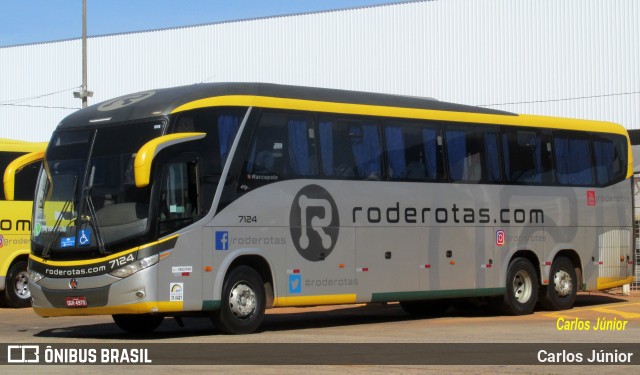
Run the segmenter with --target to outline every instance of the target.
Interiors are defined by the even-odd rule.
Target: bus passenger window
[[[558,181],[561,185],[578,186],[586,186],[593,183],[592,164],[591,154],[589,144],[589,139],[583,136],[569,132],[556,132],[554,135],[554,147],[556,167],[556,172]]]
[[[379,180],[382,175],[382,151],[377,123],[372,121],[321,119],[319,123],[320,147],[323,174],[328,177],[335,177],[351,179],[358,179]]]
[[[251,142],[247,159],[244,166],[242,185],[252,188],[266,184],[290,178],[300,178],[317,175],[317,162],[315,146],[315,135],[311,120],[308,116],[284,113],[265,113],[261,117]]]
[[[172,146],[172,154],[193,152],[198,154],[198,169],[201,187],[200,204],[203,211],[209,211],[214,198],[216,188],[220,181],[225,165],[230,154],[246,110],[241,107],[211,107],[207,108],[201,108],[179,112],[171,117],[169,133],[196,132],[207,134],[202,139]]]
[[[231,113],[222,112],[217,116],[218,128],[218,136],[220,148],[220,169],[222,169],[229,155],[230,150],[240,125],[241,118],[238,113],[229,112]]]
[[[486,180],[489,182],[502,182],[502,174],[500,162],[500,155],[498,146],[499,142],[499,134],[496,130],[496,132],[485,132],[484,137],[485,154],[486,164]]]
[[[473,182],[481,182],[483,170],[482,161],[482,144],[478,142],[477,136],[473,132],[454,129],[448,129],[446,132],[447,153],[450,177],[452,181]]]
[[[388,175],[391,180],[427,181],[435,181],[443,177],[442,139],[439,126],[430,126],[421,122],[406,122],[394,121],[386,123],[385,130],[385,138],[388,166]]]
[[[598,185],[605,186],[621,181],[626,177],[626,172],[627,146],[626,140],[623,136],[609,135],[596,135],[593,141],[595,161],[595,169]]]
[[[551,149],[549,136],[538,131],[534,130],[527,130],[505,129],[502,135],[503,141],[503,158],[506,174],[506,178],[508,182],[519,184],[549,184],[553,182],[553,176],[551,164]]]
[[[445,133],[446,140],[449,175],[452,182],[497,183],[502,182],[503,178],[499,145],[499,130],[497,126],[481,124],[449,124]]]
[[[349,137],[349,131],[347,127],[340,127],[335,124],[333,120],[321,120],[319,124],[320,147],[323,175],[330,177],[337,177],[354,178],[356,167],[351,144],[351,140]]]

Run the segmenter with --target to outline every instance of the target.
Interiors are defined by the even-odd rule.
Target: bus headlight
[[[30,280],[35,283],[39,282],[44,276],[41,274],[31,269],[28,269],[27,273],[28,275],[29,280]]]
[[[110,275],[115,276],[121,278],[125,278],[131,275],[149,267],[157,263],[159,259],[159,255],[157,254],[136,261],[127,265],[110,272]]]

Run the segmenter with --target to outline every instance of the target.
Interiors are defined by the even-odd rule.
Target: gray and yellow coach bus
[[[149,91],[117,98],[76,112],[60,122],[48,146],[35,197],[31,254],[29,266],[33,308],[42,316],[109,314],[126,331],[139,332],[155,330],[165,316],[210,315],[220,330],[231,333],[251,333],[259,327],[266,308],[396,301],[410,314],[440,313],[449,298],[482,297],[502,307],[507,314],[529,314],[538,301],[551,310],[571,309],[578,290],[601,290],[632,282],[632,163],[627,133],[622,127],[610,123],[522,115],[420,98],[269,84],[234,83],[197,85]]]

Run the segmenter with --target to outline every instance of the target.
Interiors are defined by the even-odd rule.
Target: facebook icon
[[[229,246],[229,239],[228,232],[226,231],[216,231],[215,236],[215,249],[218,250],[228,250]]]

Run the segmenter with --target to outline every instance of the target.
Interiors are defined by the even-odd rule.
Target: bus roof
[[[451,103],[425,98],[353,91],[262,83],[207,83],[146,91],[124,96],[100,103],[78,111],[66,117],[59,125],[58,129],[80,128],[90,124],[114,123],[125,121],[132,121],[161,116],[197,108],[221,106],[235,106],[272,108],[374,116],[480,123],[502,125],[513,125],[571,130],[614,133],[629,136],[621,125],[606,122],[569,119],[564,118],[524,115],[480,107]]]
[[[60,124],[62,128],[86,125],[89,121],[96,122],[114,122],[134,120],[169,114],[181,107],[199,100],[217,97],[264,97],[301,100],[305,101],[341,103],[377,106],[410,108],[443,111],[494,114],[515,116],[515,114],[496,110],[438,101],[434,99],[332,89],[262,83],[207,83],[153,90],[124,96],[94,105],[67,116]]]

